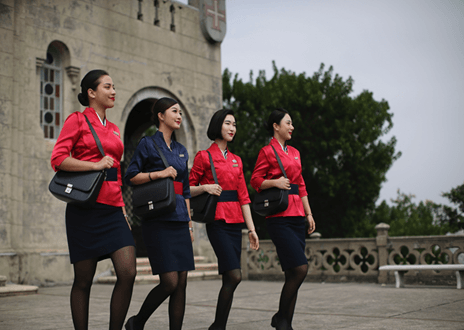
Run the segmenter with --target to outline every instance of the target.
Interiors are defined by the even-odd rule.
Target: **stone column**
[[[241,260],[242,280],[248,280],[248,250],[249,242],[248,233],[248,229],[242,229],[242,241]]]
[[[377,231],[376,243],[378,251],[378,256],[379,266],[387,265],[388,255],[387,247],[388,239],[388,231],[390,227],[388,224],[383,223],[379,223],[375,228]],[[378,279],[378,283],[383,284],[387,282],[387,272],[383,271],[381,272],[379,271]]]

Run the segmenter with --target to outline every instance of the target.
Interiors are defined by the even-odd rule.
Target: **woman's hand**
[[[194,238],[193,231],[190,231],[191,242],[193,243],[194,242]]]
[[[206,184],[204,185],[203,185],[205,192],[210,193],[208,194],[220,196],[222,191],[222,187],[220,185],[216,184]]]
[[[312,214],[308,214],[306,217],[306,218],[308,222],[309,227],[308,230],[308,234],[310,234],[314,232],[316,228],[315,222],[313,218]]]
[[[249,231],[248,233],[250,244],[251,249],[256,250],[260,249],[259,248],[259,239],[255,230],[251,230],[253,231]]]
[[[96,168],[94,169],[100,171],[98,170],[108,169],[112,168],[112,167],[114,163],[114,159],[108,156],[104,156],[100,161],[95,163],[94,167]]]
[[[162,171],[160,171],[160,178],[164,178],[171,177],[174,181],[177,175],[177,171],[171,166],[169,166],[169,167]]]
[[[278,179],[274,179],[274,183],[277,188],[285,190],[289,190],[291,189],[290,184],[290,180],[286,178],[283,176],[282,176]]]

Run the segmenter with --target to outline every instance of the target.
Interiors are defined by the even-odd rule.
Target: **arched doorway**
[[[124,137],[124,158],[121,164],[123,176],[134,153],[138,143],[143,136],[156,133],[156,128],[152,120],[151,108],[156,101],[163,97],[169,97],[178,101],[183,114],[183,121],[180,130],[176,131],[173,138],[184,145],[187,149],[189,153],[189,166],[192,165],[197,145],[191,118],[188,111],[180,99],[172,93],[160,87],[146,87],[136,92],[128,101],[123,111],[121,118],[121,122],[125,122]],[[124,184],[122,190],[127,213],[131,219],[134,219],[132,208],[132,188]]]

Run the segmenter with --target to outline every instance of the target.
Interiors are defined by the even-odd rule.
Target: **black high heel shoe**
[[[293,330],[293,328],[287,323],[289,322],[284,321],[285,323],[284,328],[280,327],[280,325],[283,321],[282,320],[279,316],[277,312],[272,318],[271,321],[271,326],[277,329],[278,330]],[[279,325],[279,329],[278,327]]]
[[[133,316],[129,318],[125,325],[125,329],[128,330],[136,330],[134,323],[135,317],[136,316]]]

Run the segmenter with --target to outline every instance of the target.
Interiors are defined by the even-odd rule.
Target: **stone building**
[[[209,142],[205,133],[211,114],[222,106],[221,59],[220,43],[225,36],[225,0],[189,0],[189,4],[165,0],[0,0],[0,273],[13,282],[39,284],[70,282],[73,276],[68,254],[64,220],[65,204],[53,198],[47,187],[54,173],[50,165],[50,155],[65,118],[73,112],[84,110],[77,100],[80,80],[90,70],[98,68],[109,72],[117,89],[115,108],[108,110],[108,118],[119,127],[126,147],[122,167],[127,166],[136,144],[146,129],[150,127],[150,108],[159,97],[168,96],[178,100],[184,113],[184,122],[176,138],[189,149],[190,166],[197,151],[209,147]],[[212,254],[203,230],[196,230],[195,254]],[[99,267],[97,273],[107,269],[111,262],[105,261]],[[125,202],[130,205],[130,191],[124,188]]]

